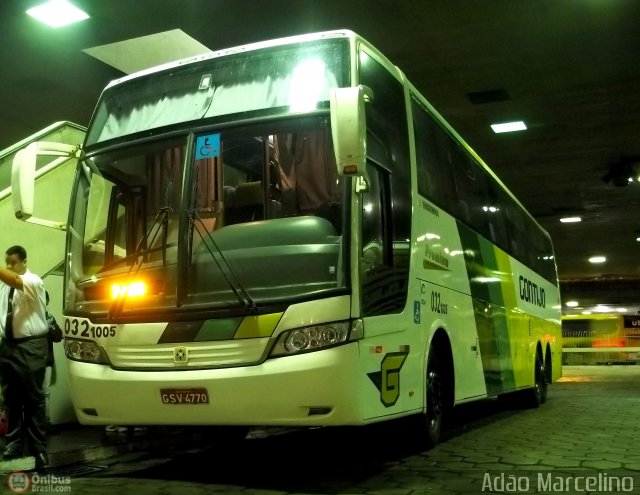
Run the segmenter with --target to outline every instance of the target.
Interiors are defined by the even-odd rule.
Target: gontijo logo
[[[545,297],[545,290],[533,282],[520,275],[519,278],[519,293],[520,299],[533,304],[544,309],[546,304]]]

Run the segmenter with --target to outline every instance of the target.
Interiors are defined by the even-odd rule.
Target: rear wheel
[[[540,381],[539,385],[540,389],[540,404],[544,404],[547,400],[548,386],[549,380],[548,382],[548,377],[544,359],[543,359],[542,355],[539,355],[540,365],[541,366],[538,370],[540,377]]]
[[[547,377],[545,369],[544,360],[540,352],[537,352],[534,367],[534,386],[530,389],[526,391],[526,402],[529,407],[536,408],[545,402],[546,402],[548,385],[547,381]]]

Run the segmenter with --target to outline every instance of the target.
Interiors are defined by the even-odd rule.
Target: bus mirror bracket
[[[373,99],[372,91],[368,87],[361,85],[356,87],[332,88],[330,98],[330,107],[332,136],[338,175],[343,176],[366,177],[366,126],[365,103]]]
[[[14,211],[16,218],[22,221],[62,230],[66,230],[66,222],[59,222],[33,216],[35,195],[35,182],[37,178],[70,159],[78,156],[80,146],[49,142],[34,142],[17,152],[12,165],[11,185]],[[36,163],[39,156],[47,156],[52,158],[50,162],[36,170]]]

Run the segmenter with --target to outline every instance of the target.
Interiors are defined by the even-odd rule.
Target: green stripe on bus
[[[205,321],[202,327],[194,340],[195,341],[206,341],[227,340],[231,340],[243,319],[242,317],[237,317],[235,318],[231,318],[215,320],[209,320]]]
[[[494,395],[505,390],[512,390],[515,386],[515,382],[507,316],[505,312],[505,302],[512,298],[513,286],[508,270],[504,270],[505,266],[505,254],[463,223],[457,222],[458,231],[460,236],[473,302],[475,322],[479,341],[486,387],[489,395]]]
[[[159,344],[168,343],[181,343],[210,341],[231,340],[243,319],[242,317],[233,318],[205,320],[172,322],[168,324],[158,341]]]

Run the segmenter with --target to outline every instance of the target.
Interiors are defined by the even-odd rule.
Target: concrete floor
[[[640,454],[636,446],[640,438],[640,366],[564,366],[564,377],[550,388],[548,402],[538,409],[530,410],[506,406],[498,401],[488,401],[459,407],[442,442],[431,451],[418,448],[407,430],[393,426],[359,429],[315,429],[287,435],[260,436],[256,431],[234,449],[224,452],[188,442],[184,433],[155,430],[127,436],[105,435],[103,428],[72,428],[51,436],[49,447],[53,467],[48,474],[19,473],[31,468],[29,459],[0,463],[0,470],[5,478],[1,493],[18,493],[30,482],[27,492],[45,491],[78,495],[91,494],[252,494],[259,495],[296,494],[386,494],[390,495],[512,493],[640,493]]]

